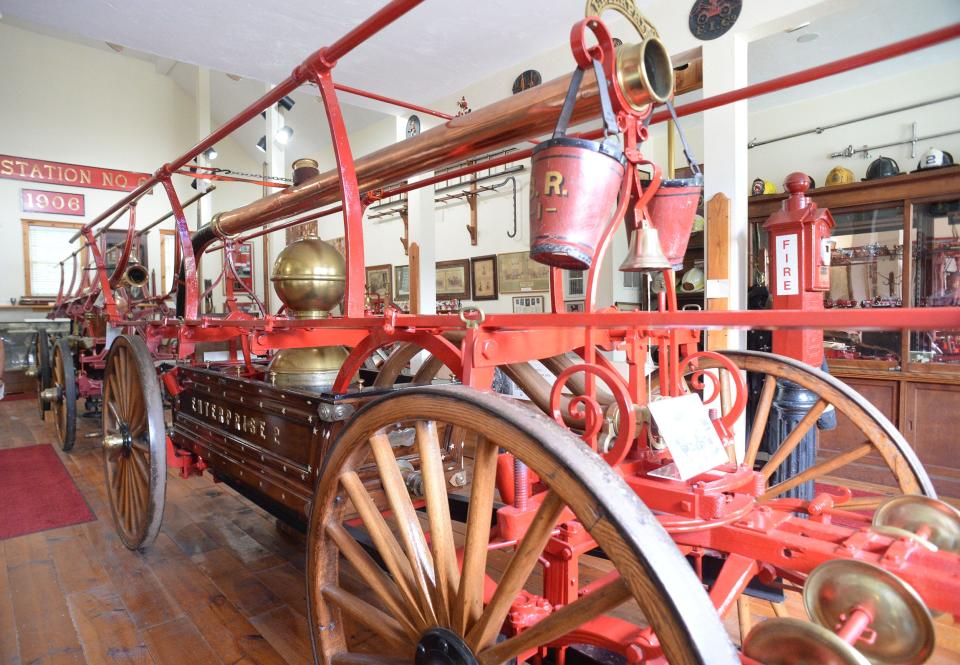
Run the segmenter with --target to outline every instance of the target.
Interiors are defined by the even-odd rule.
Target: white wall
[[[831,159],[829,155],[851,145],[855,148],[894,142],[911,138],[911,123],[918,122],[917,135],[922,136],[960,129],[960,98],[885,116],[749,149],[749,178],[763,178],[774,182],[780,192],[785,175],[798,170],[810,174],[821,187],[829,171],[836,166],[843,166],[852,170],[858,179],[864,178],[870,161],[882,155],[894,158],[903,172],[915,171],[920,156],[931,146],[951,152],[956,160],[960,160],[960,133],[917,143],[915,157],[911,157],[911,144],[874,150],[866,160],[861,153],[852,157]],[[812,96],[804,101],[751,113],[749,117],[750,136],[761,140],[776,137],[919,102],[960,93],[960,60],[930,64],[908,74],[877,80],[861,86],[821,96]],[[812,95],[816,95],[816,86],[808,86]]]
[[[195,143],[194,100],[166,76],[157,73],[152,63],[35,33],[0,23],[0,89],[4,92],[0,112],[0,152],[15,156],[150,173]],[[34,183],[0,178],[0,262],[7,277],[0,282],[0,304],[25,294],[21,218],[71,222],[88,222],[126,193]],[[85,217],[20,213],[20,189],[27,188],[83,193],[85,197]],[[223,182],[212,195],[214,208],[239,206],[259,196],[261,188]],[[161,187],[138,203],[137,221],[142,227],[169,211],[169,204]],[[259,172],[259,167],[229,139],[217,147],[220,153],[218,164],[229,164],[230,168]],[[159,233],[149,233],[148,262],[160,280]],[[188,178],[174,176],[174,182],[182,201],[195,194]],[[218,271],[219,258],[212,257],[203,264],[207,274]],[[186,214],[191,228],[196,228],[195,212],[190,208]],[[172,219],[160,228],[173,228]],[[124,228],[119,221],[114,228]]]

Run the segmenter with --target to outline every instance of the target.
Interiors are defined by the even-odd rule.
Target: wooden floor
[[[80,419],[76,447],[69,453],[58,453],[98,519],[93,522],[0,541],[0,665],[57,665],[71,663],[206,664],[298,664],[312,661],[306,614],[303,543],[277,530],[273,518],[226,487],[207,478],[169,479],[163,526],[155,545],[145,554],[129,552],[115,537],[103,485],[98,440],[84,435],[97,430],[99,421]],[[0,401],[0,448],[53,443],[56,437],[51,419],[41,424],[33,400]],[[938,629],[941,645],[932,663],[960,663],[960,637],[949,619],[940,619]],[[773,614],[769,603],[754,603],[755,619]],[[787,602],[792,616],[803,616],[798,597]],[[739,641],[735,612],[726,620],[735,641]]]

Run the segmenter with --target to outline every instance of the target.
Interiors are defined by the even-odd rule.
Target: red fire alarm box
[[[791,173],[783,184],[790,195],[783,203],[782,209],[772,214],[764,225],[770,236],[771,260],[771,290],[773,296],[798,296],[802,292],[820,292],[829,291],[829,273],[831,244],[830,231],[835,225],[829,210],[820,208],[804,194],[809,187],[809,179],[804,173]]]
[[[823,292],[829,291],[830,256],[832,247],[830,233],[835,224],[830,211],[818,207],[806,194],[811,182],[805,174],[795,172],[788,175],[783,185],[790,196],[783,202],[781,210],[774,212],[763,226],[768,231],[771,262],[770,289],[775,309],[819,310],[823,308]],[[822,331],[777,331],[774,335],[774,352],[797,358],[818,367],[822,359]]]

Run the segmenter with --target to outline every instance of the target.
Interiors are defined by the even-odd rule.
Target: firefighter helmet
[[[874,160],[868,167],[865,180],[870,180],[899,175],[901,174],[899,167],[896,161],[888,157],[881,156]]]
[[[841,166],[838,166],[831,169],[826,178],[826,186],[833,186],[849,184],[855,182],[855,177],[853,172],[849,169]]]

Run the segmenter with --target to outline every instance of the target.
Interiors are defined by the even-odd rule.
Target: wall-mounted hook
[[[403,224],[403,235],[399,238],[404,250],[404,255],[408,255],[409,247],[409,233],[408,210],[406,207],[398,211]]]

